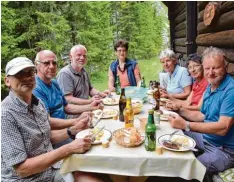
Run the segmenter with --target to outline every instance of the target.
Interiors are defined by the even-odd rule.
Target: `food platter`
[[[111,138],[112,134],[109,130],[104,129],[102,130],[104,131],[100,132],[100,136],[99,134],[95,137],[95,141],[91,144],[100,144],[103,142],[101,141],[109,140]],[[95,131],[98,131],[98,128],[93,128],[95,129],[87,129],[83,130],[78,133],[77,132],[76,139],[80,139],[86,137],[84,136],[95,134]]]
[[[104,119],[110,118],[114,117],[118,115],[118,111],[114,109],[111,109],[107,108],[109,109],[97,110],[93,111],[93,112],[95,116],[93,117],[98,117],[102,112],[102,114],[101,118]]]
[[[174,142],[182,144],[191,148],[194,148],[196,146],[196,142],[191,138],[185,135],[175,134],[174,134],[171,139],[172,142]],[[158,143],[164,148],[168,150],[179,152],[189,151],[190,149],[182,147],[182,146],[177,149],[175,148],[171,148],[167,146],[164,145],[164,141],[169,140],[170,136],[170,134],[166,134],[161,136],[158,138]]]
[[[117,105],[119,104],[119,98],[106,98],[102,99],[102,100],[105,106],[106,105],[110,105],[108,106]]]
[[[167,114],[163,114],[161,115],[160,116],[160,120],[163,121],[168,121],[168,115]]]

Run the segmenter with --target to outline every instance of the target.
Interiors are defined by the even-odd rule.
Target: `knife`
[[[94,123],[93,128],[99,123],[103,114],[103,112],[101,112],[101,113],[97,119],[95,125]]]

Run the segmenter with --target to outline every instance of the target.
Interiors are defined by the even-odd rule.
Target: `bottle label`
[[[145,147],[147,151],[154,151],[156,147],[156,141],[155,132],[146,132],[145,141]]]

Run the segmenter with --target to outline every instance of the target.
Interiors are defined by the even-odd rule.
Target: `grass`
[[[138,60],[138,63],[140,68],[141,76],[144,76],[146,85],[148,87],[150,79],[151,80],[158,80],[159,82],[159,73],[162,69],[162,65],[160,63],[158,59],[151,59],[149,60]],[[107,72],[103,72],[101,71],[95,76],[96,77],[91,79],[91,82],[94,87],[95,88],[101,91],[103,91],[107,89],[108,87],[108,74]],[[100,78],[97,78],[98,77]]]

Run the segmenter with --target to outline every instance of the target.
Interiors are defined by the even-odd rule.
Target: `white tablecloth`
[[[113,139],[110,143],[109,148],[104,148],[100,145],[94,145],[91,150],[84,154],[74,154],[67,158],[63,160],[60,172],[63,174],[66,181],[71,181],[71,176],[70,172],[79,170],[80,171],[103,173],[122,175],[133,176],[156,176],[179,177],[189,180],[192,179],[196,179],[202,181],[205,174],[206,168],[197,160],[192,152],[176,152],[165,150],[163,150],[163,154],[159,155],[155,152],[150,152],[146,151],[143,143],[141,146],[133,148],[125,148],[118,145]],[[113,132],[115,130],[124,127],[124,123],[111,119],[100,120],[102,121],[97,125],[101,126],[105,125],[105,128]],[[160,128],[157,129],[156,134],[157,138],[164,134],[172,133],[175,129],[172,128],[168,122],[161,121]],[[139,128],[139,121],[137,117],[148,117],[148,111],[152,106],[148,104],[144,104],[143,110],[140,114],[135,116],[135,120],[134,121],[135,127]],[[109,106],[109,107],[117,109],[119,106]]]

